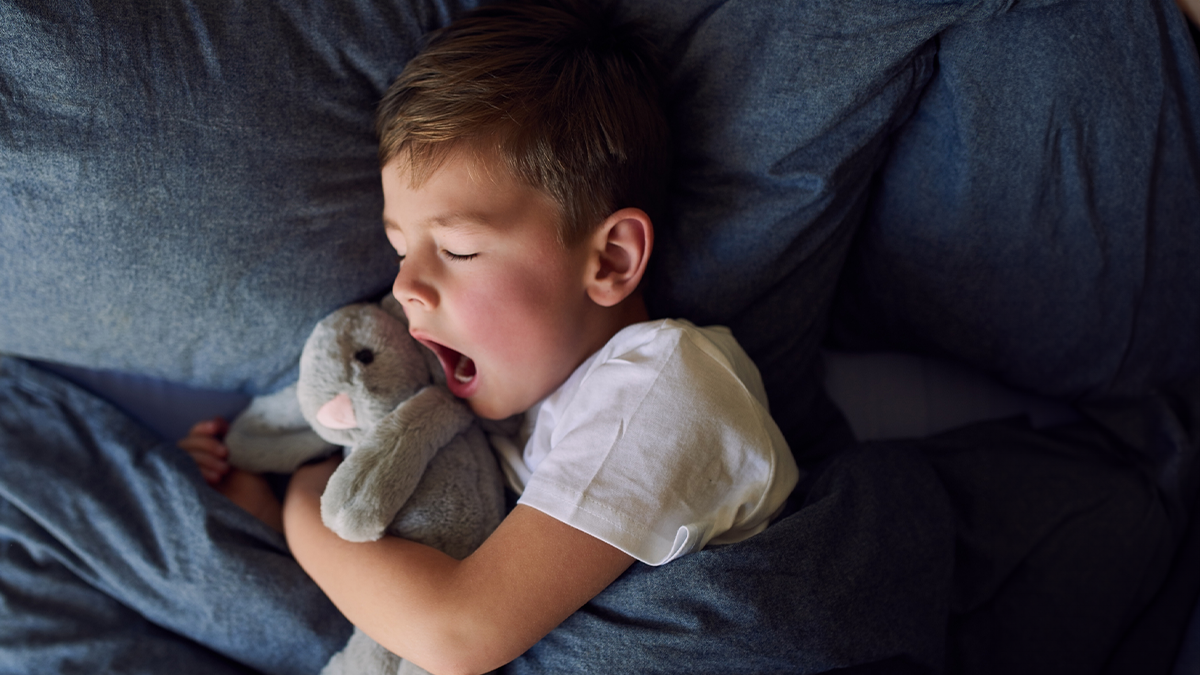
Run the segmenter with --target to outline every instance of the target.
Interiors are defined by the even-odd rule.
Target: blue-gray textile
[[[1035,431],[1019,419],[984,423],[919,441],[849,445],[820,464],[798,489],[788,514],[762,534],[738,544],[709,549],[657,568],[638,564],[505,670],[514,673],[594,672],[689,673],[705,667],[715,672],[802,673],[1096,673],[1160,591],[1195,503],[1200,387],[1190,388],[1099,411],[1091,419],[1049,431]],[[349,635],[348,625],[292,560],[278,535],[207,488],[191,460],[101,399],[52,374],[10,357],[0,361],[0,449],[6,460],[0,479],[0,602],[0,673],[314,672]],[[1184,627],[1179,621],[1131,656],[1144,667],[1147,654],[1175,653]],[[1185,461],[1147,462],[1152,456],[1189,458]]]
[[[14,358],[0,360],[0,583],[0,674],[15,675],[38,673],[204,674],[316,672],[350,636],[350,626],[289,555],[284,538],[207,486],[189,456],[137,424],[107,402],[67,382]]]
[[[1062,648],[1079,670],[1103,662],[1112,637],[1137,626],[1169,566],[1188,513],[1188,480],[1197,420],[1155,399],[1166,381],[1194,374],[1200,357],[1196,259],[1200,258],[1200,65],[1172,0],[656,0],[624,3],[623,12],[646,20],[663,48],[678,156],[670,220],[659,224],[648,294],[655,313],[729,325],[762,370],[775,417],[803,463],[819,465],[788,516],[760,537],[655,569],[635,568],[511,667],[516,671],[619,672],[635,661],[642,671],[969,672],[1011,641],[982,639],[990,622],[1030,616],[1054,636],[1005,657],[1035,672]],[[385,291],[394,268],[379,222],[381,200],[370,120],[373,106],[425,33],[473,1],[2,0],[0,21],[0,352],[250,394],[273,390],[293,379],[301,345],[316,321],[337,306]],[[316,669],[347,628],[287,557],[278,538],[207,490],[185,456],[78,388],[11,358],[0,375],[1,672],[287,672]],[[844,275],[832,325],[844,345],[918,349],[969,362],[1009,383],[1110,408],[1076,431],[1048,436],[1016,425],[980,428],[925,446],[852,449],[820,389],[815,357]],[[1071,581],[1061,596],[1038,579]],[[1165,443],[1134,442],[1128,429]],[[1028,575],[997,583],[1004,569]]]
[[[871,218],[849,268],[851,283],[840,313],[845,340],[935,351],[973,363],[1003,379],[1053,393],[1143,391],[1168,369],[1195,365],[1197,311],[1173,289],[1195,281],[1196,223],[1197,186],[1200,73],[1181,17],[1171,0],[888,2],[659,0],[625,3],[624,13],[644,20],[662,46],[668,73],[667,94],[678,153],[669,221],[660,223],[649,291],[655,314],[729,325],[762,369],[774,413],[795,449],[820,435],[815,357],[846,255],[863,217]],[[0,11],[0,279],[0,351],[43,360],[157,377],[188,385],[262,393],[292,381],[299,351],[312,325],[334,308],[388,289],[393,263],[379,225],[381,198],[370,119],[375,102],[427,31],[474,1],[426,0],[292,3],[160,0],[6,0]],[[1055,59],[1035,59],[1051,44]]]
[[[1022,11],[1023,3],[988,22],[955,25],[937,36],[937,72],[923,92],[915,113],[897,134],[870,197],[871,204],[846,268],[833,322],[835,336],[842,348],[899,349],[948,357],[971,364],[1018,388],[1071,400],[1142,396],[1167,381],[1200,372],[1200,183],[1200,62],[1185,20],[1173,1],[1059,3]]]
[[[396,265],[381,226],[382,198],[372,121],[375,105],[429,30],[446,22],[464,3],[453,0],[406,0],[402,2],[237,2],[222,0],[4,0],[0,10],[0,271],[0,351],[48,361],[146,375],[200,387],[261,393],[294,381],[300,349],[316,321],[338,307],[389,289]]]
[[[1016,673],[1170,675],[1199,586],[1194,554],[1179,556],[1178,547],[1195,515],[1200,474],[1200,379],[1158,391],[1138,402],[1091,410],[1089,419],[1047,430],[1035,430],[1022,418],[985,422],[919,440],[878,442],[846,448],[821,465],[797,491],[797,510],[758,536],[734,546],[705,550],[658,569],[635,567],[510,666],[512,673],[661,673],[724,672],[771,673],[954,673],[964,675],[1005,675]],[[1163,584],[1182,565],[1179,583]]]
[[[0,674],[95,672],[124,673],[313,673],[349,636],[349,626],[290,558],[281,537],[207,487],[187,454],[154,437],[106,402],[52,374],[13,358],[0,360],[0,448],[6,467],[0,478],[0,600]],[[514,672],[693,672],[699,664],[741,666],[743,672],[819,672],[863,662],[890,661],[931,669],[941,662],[953,562],[954,523],[933,470],[917,453],[902,451],[840,454],[806,491],[808,505],[751,541],[699,553],[658,569],[640,564],[515,665]]]

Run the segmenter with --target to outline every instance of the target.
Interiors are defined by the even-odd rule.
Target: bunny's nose
[[[329,429],[344,430],[356,428],[358,424],[351,399],[346,393],[341,393],[321,407],[318,411],[316,417],[318,422]]]

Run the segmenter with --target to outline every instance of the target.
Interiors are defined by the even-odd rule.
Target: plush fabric
[[[1111,0],[1095,3],[1067,3],[1006,14],[984,24],[956,25],[938,36],[938,67],[912,118],[897,134],[845,272],[833,332],[841,347],[902,349],[949,357],[970,364],[1025,390],[1071,399],[1140,396],[1166,382],[1200,371],[1200,90],[1200,66],[1184,20],[1172,0]],[[1155,42],[1131,36],[1161,35]]]

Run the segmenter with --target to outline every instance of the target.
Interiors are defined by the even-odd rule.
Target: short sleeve
[[[520,501],[611,544],[647,564],[661,564],[710,544],[738,541],[761,531],[782,505],[798,479],[798,471],[783,437],[767,412],[764,402],[735,372],[734,364],[723,349],[703,336],[668,329],[631,349],[594,362],[565,400],[550,402],[557,422],[545,440],[549,451],[532,453],[539,458]]]

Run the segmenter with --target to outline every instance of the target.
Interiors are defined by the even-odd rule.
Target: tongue
[[[456,380],[461,383],[466,383],[471,381],[475,376],[476,372],[475,365],[469,357],[460,354],[459,359],[455,367],[453,375]]]

